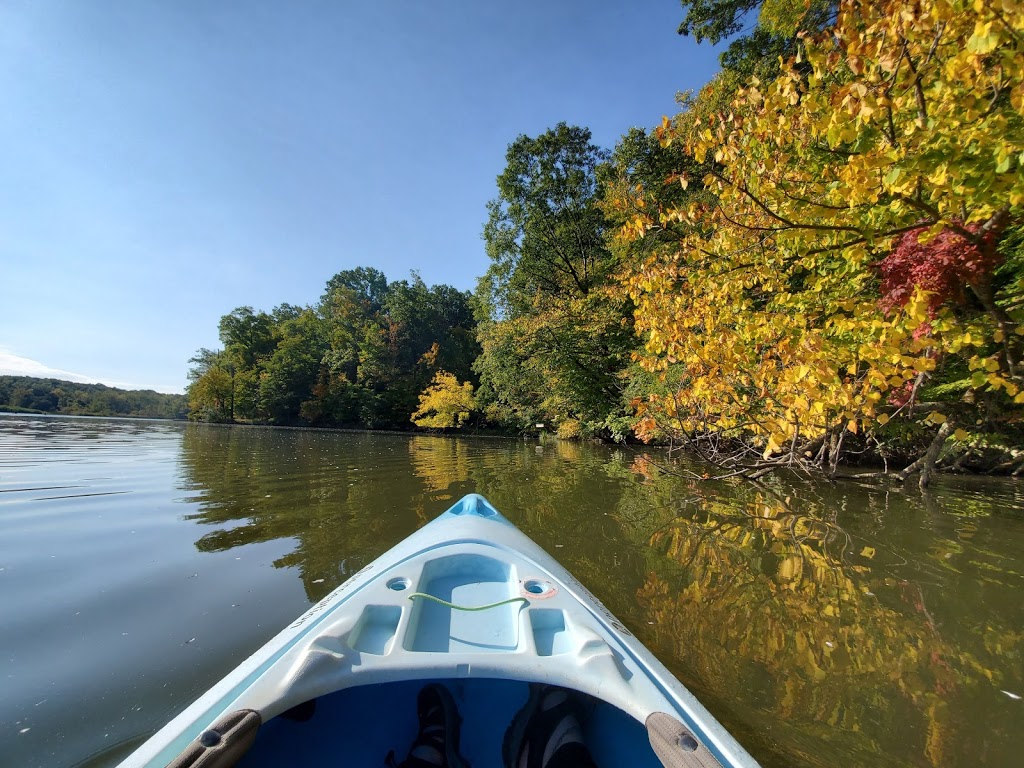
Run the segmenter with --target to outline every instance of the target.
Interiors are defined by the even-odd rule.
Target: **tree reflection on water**
[[[896,489],[820,484],[795,478],[760,483],[688,481],[656,469],[663,457],[577,444],[195,426],[184,431],[181,486],[198,511],[188,517],[206,529],[195,545],[202,551],[220,551],[277,538],[294,541],[293,550],[272,565],[296,570],[311,601],[321,598],[346,578],[469,492],[479,492],[574,573],[767,765],[1010,765],[1024,747],[1019,721],[1020,704],[1001,691],[1022,692],[1021,642],[1024,638],[1019,553],[1024,545],[1020,491],[1010,484],[973,485],[943,480],[929,497]]]
[[[703,690],[745,693],[811,764],[825,763],[824,749],[855,764],[905,764],[909,746],[928,765],[999,764],[1011,757],[1007,747],[1017,729],[1009,718],[979,723],[969,714],[977,697],[992,698],[1005,683],[1007,663],[1018,677],[1021,632],[987,616],[974,648],[967,648],[945,630],[946,619],[926,596],[919,572],[910,577],[902,572],[927,570],[907,561],[898,550],[862,543],[839,524],[864,513],[842,514],[835,493],[819,500],[805,493],[799,504],[771,488],[736,482],[727,496],[699,482],[685,483],[685,501],[678,502],[681,481],[640,469],[645,476],[641,498],[623,498],[623,519],[642,520],[633,528],[646,537],[652,549],[651,570],[637,596],[653,626],[657,645],[698,676]],[[952,568],[943,552],[938,567]],[[645,515],[637,509],[661,511]]]

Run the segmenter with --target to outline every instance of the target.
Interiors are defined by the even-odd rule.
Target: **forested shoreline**
[[[755,476],[781,466],[836,473],[838,466],[870,457],[904,478],[919,471],[922,487],[936,467],[1021,472],[1024,466],[1024,72],[1024,11],[1015,4],[952,0],[741,3],[685,1],[680,33],[713,43],[729,40],[720,73],[698,93],[681,96],[679,113],[652,131],[632,129],[610,150],[595,145],[587,128],[561,124],[538,136],[519,136],[510,145],[482,233],[491,265],[472,293],[424,283],[418,276],[392,282],[371,266],[345,270],[332,277],[316,306],[236,309],[220,320],[220,350],[200,350],[191,362],[189,397],[191,418],[215,421],[398,429],[487,427],[520,433],[543,425],[565,438],[636,439],[686,448],[718,465],[724,474]],[[755,9],[758,23],[743,33]]]
[[[0,412],[130,417],[172,419],[185,419],[188,415],[187,396],[161,393],[150,390],[126,390],[99,384],[87,384],[56,379],[21,376],[0,375]]]

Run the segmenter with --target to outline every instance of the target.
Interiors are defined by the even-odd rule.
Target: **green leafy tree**
[[[238,362],[244,368],[253,368],[257,363],[271,354],[276,346],[274,335],[274,318],[263,312],[255,312],[251,307],[245,306],[236,309],[221,318],[219,325],[219,336],[225,352]]]
[[[221,422],[233,422],[232,413],[233,381],[230,373],[223,368],[215,367],[210,369],[192,383],[189,389],[189,405],[191,417],[198,420]]]
[[[249,305],[236,309],[221,318],[219,325],[219,335],[223,348],[222,366],[232,374],[232,395],[231,420],[260,420],[263,416],[259,404],[259,382],[263,367],[275,351],[278,341],[277,329],[281,324],[271,314],[254,311]]]
[[[714,45],[729,41],[729,45],[720,56],[724,68],[745,77],[753,75],[764,77],[777,74],[780,59],[788,59],[796,53],[800,32],[818,32],[834,22],[838,4],[835,0],[680,0],[686,14],[678,29],[680,35],[691,36],[699,43],[706,41]]]
[[[396,427],[405,423],[421,392],[441,365],[462,378],[469,377],[477,348],[468,294],[445,285],[428,287],[419,276],[388,284],[380,272],[363,268],[341,272],[330,280],[318,311],[325,318],[329,347],[315,395],[323,402],[318,409],[314,402],[306,412],[328,422]]]
[[[197,420],[220,422],[234,422],[235,366],[232,360],[221,350],[213,350],[202,348],[189,361],[192,365],[188,374],[190,382],[187,391],[189,406],[189,418]]]
[[[499,197],[488,204],[489,218],[483,233],[491,265],[488,271],[489,287],[499,312],[507,316],[531,313],[533,297],[538,293],[558,297],[586,295],[593,287],[607,261],[603,238],[604,220],[595,203],[598,195],[597,166],[607,159],[607,153],[592,143],[589,129],[561,124],[535,138],[521,135],[508,147],[506,168],[497,180]]]
[[[265,367],[260,379],[259,394],[262,409],[273,423],[285,424],[298,422],[302,404],[313,397],[313,391],[319,376],[321,363],[326,347],[321,319],[311,310],[305,310],[297,317],[284,323],[281,329],[281,339]]]
[[[348,292],[363,304],[365,310],[372,313],[380,310],[389,291],[388,283],[385,274],[374,268],[358,267],[351,270],[344,270],[336,274],[328,281],[325,293],[325,298],[339,293],[343,290]]]
[[[443,368],[462,378],[468,377],[478,349],[473,332],[475,324],[469,294],[447,285],[429,286],[414,272],[412,281],[401,280],[391,284],[385,304],[391,338],[396,348],[396,365],[403,370],[413,370],[427,362],[426,381],[438,367]],[[430,352],[428,359],[423,358]]]
[[[482,350],[473,367],[481,382],[476,397],[484,417],[488,422],[519,429],[526,429],[550,417],[546,400],[550,393],[544,366],[531,350],[524,345],[524,336],[518,331],[519,323],[509,321],[483,320],[477,328]]]
[[[561,124],[537,137],[521,136],[508,147],[506,168],[497,180],[498,197],[489,204],[484,236],[491,265],[478,285],[475,301],[480,324],[478,334],[482,351],[474,367],[481,378],[480,398],[486,413],[513,418],[517,427],[529,427],[535,420],[582,419],[596,432],[621,408],[621,376],[634,342],[625,319],[629,316],[627,304],[604,291],[615,263],[605,243],[606,222],[599,205],[601,191],[598,170],[609,154],[592,143],[588,129]]]
[[[228,421],[243,420],[274,423],[379,428],[407,428],[419,395],[442,366],[462,380],[472,378],[471,366],[478,348],[469,294],[445,285],[429,287],[418,277],[389,284],[379,269],[361,267],[336,273],[328,282],[319,303],[311,309],[283,303],[269,313],[242,306],[220,319],[221,350],[200,350],[193,362],[194,417]]]

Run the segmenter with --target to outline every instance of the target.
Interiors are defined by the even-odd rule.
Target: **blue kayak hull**
[[[392,751],[400,762],[405,756],[417,733],[416,698],[425,681],[405,681],[346,689],[318,699],[312,717],[306,720],[278,717],[263,725],[252,748],[239,764],[240,768],[267,768],[299,764],[307,768],[347,766],[383,766],[387,754]],[[507,726],[528,698],[528,685],[521,681],[467,678],[439,680],[452,694],[462,719],[459,752],[476,768],[502,765],[501,747]],[[627,714],[599,700],[589,699],[583,708],[584,737],[599,765],[657,768],[661,765],[651,749],[645,727]]]

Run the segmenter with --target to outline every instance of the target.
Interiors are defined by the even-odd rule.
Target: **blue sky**
[[[632,126],[650,127],[675,110],[675,93],[704,84],[717,69],[716,51],[675,34],[683,13],[677,0],[563,1],[393,0],[389,2],[190,0],[86,0],[71,3],[3,0],[0,13],[0,370],[182,392],[190,357],[199,347],[217,347],[217,320],[239,305],[313,304],[329,278],[341,269],[374,265],[394,281],[417,269],[425,281],[471,290],[488,265],[480,235],[507,146],[519,134],[537,135],[560,121],[588,126],[598,144],[609,148]]]

